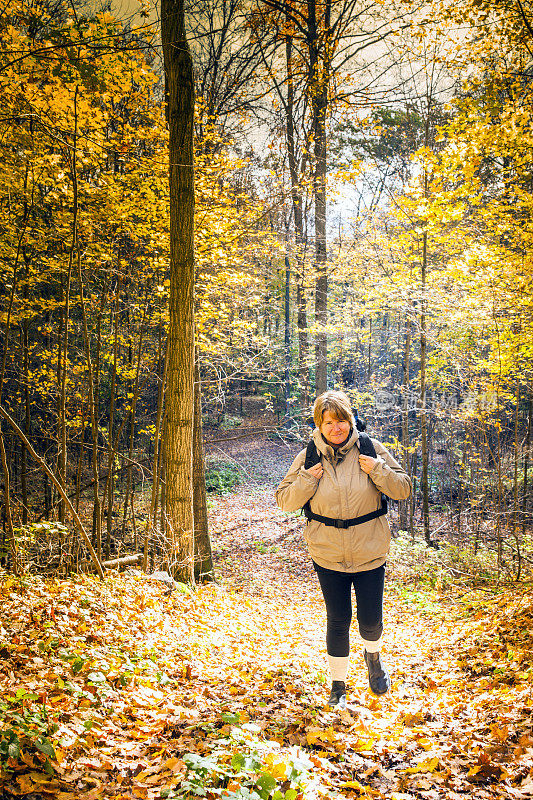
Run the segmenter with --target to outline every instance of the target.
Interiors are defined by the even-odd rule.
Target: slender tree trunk
[[[169,128],[170,242],[170,304],[168,386],[165,420],[165,516],[167,532],[170,539],[168,566],[175,578],[184,582],[194,582],[194,563],[193,470],[194,364],[194,180],[193,157],[194,83],[192,60],[185,33],[183,0],[161,0],[161,25],[166,86],[167,116]]]
[[[502,416],[500,408],[500,386],[498,383],[496,394],[497,419],[496,422],[496,452],[497,474],[496,497],[496,529],[498,577],[503,567],[503,547],[502,524],[503,502],[503,495],[504,491],[503,487],[502,464],[502,449],[501,434]]]
[[[0,421],[0,453],[2,465],[4,484],[4,516],[7,527],[8,544],[12,557],[13,571],[17,574],[17,558],[16,545],[12,521],[10,499],[10,473]],[[28,216],[26,211],[18,242],[17,251],[13,268],[13,274],[9,301],[7,309],[4,338],[4,346],[0,376],[0,403],[2,398],[9,342],[12,309],[14,302],[19,258],[22,251],[22,242],[25,234]]]
[[[96,415],[94,378],[90,339],[84,293],[83,278],[81,266],[81,255],[78,242],[77,263],[77,272],[79,284],[79,293],[82,316],[84,342],[88,376],[88,388],[89,410],[91,421],[92,443],[92,458],[94,503],[93,508],[93,537],[96,544],[97,559],[101,562],[101,526],[98,459],[98,420]]]
[[[309,348],[307,324],[307,313],[304,284],[304,237],[303,214],[303,191],[299,177],[303,171],[303,164],[298,165],[296,150],[294,114],[294,86],[292,48],[292,36],[286,36],[287,88],[286,121],[287,125],[287,148],[289,168],[291,180],[291,193],[294,221],[296,249],[296,290],[298,345],[298,365],[301,393],[301,406],[305,408],[309,403],[309,378],[308,355]]]
[[[29,326],[28,320],[24,320],[23,325],[23,360],[24,382],[24,408],[25,412],[24,429],[26,437],[30,439],[30,429],[31,421],[29,383],[29,336],[28,332]],[[28,517],[29,501],[28,492],[26,446],[21,442],[21,471],[22,493],[22,522],[25,526],[28,522]],[[27,270],[24,294],[26,301],[28,298],[28,272]]]
[[[4,506],[5,520],[7,528],[7,542],[11,556],[11,564],[13,573],[18,575],[18,556],[14,531],[11,514],[10,497],[10,477],[8,463],[5,450],[3,434],[0,429],[0,454],[2,465],[4,489]]]
[[[101,360],[102,338],[102,320],[107,299],[108,285],[107,276],[100,297],[100,302],[96,319],[96,342],[93,375],[94,390],[93,394],[94,410],[94,417],[98,421],[100,417],[99,411],[100,403],[100,376]],[[98,496],[98,500],[93,507],[93,530],[96,535],[98,543],[98,555],[101,559],[102,549],[103,506],[105,502],[105,492],[101,504]],[[100,472],[101,466],[100,448],[98,446],[98,435],[97,437],[96,462],[98,474]]]
[[[83,466],[84,446],[84,435],[86,423],[85,412],[85,406],[83,408],[80,425],[81,437],[79,449],[77,470],[76,475],[76,482],[75,501],[76,511],[79,512],[79,505],[81,493],[81,478]]]
[[[284,383],[285,405],[285,416],[284,423],[288,426],[290,422],[291,407],[290,403],[291,395],[291,382],[290,378],[291,360],[290,323],[290,278],[291,274],[289,254],[285,254],[285,296],[284,319],[284,339],[285,361],[285,379]]]
[[[529,453],[531,438],[532,421],[533,411],[533,397],[530,395],[528,406],[528,421],[525,442],[523,466],[522,506],[522,522],[521,527],[523,536],[526,525],[527,504],[528,492],[528,479]]]
[[[201,390],[198,347],[196,349],[194,399],[194,426],[193,449],[193,471],[194,493],[193,497],[194,517],[194,542],[195,564],[195,578],[197,582],[205,582],[214,581],[214,571],[210,538],[208,528],[207,505],[205,479],[205,465],[202,432],[201,403]]]
[[[1,405],[0,408],[0,415],[6,420],[17,435],[24,443],[28,453],[39,465],[45,472],[50,480],[56,487],[63,500],[64,500],[72,515],[77,528],[81,534],[92,560],[98,574],[103,579],[103,571],[100,562],[82,523],[61,484],[43,459],[35,451],[28,439],[8,413]],[[0,443],[3,452],[3,446],[1,438]]]
[[[116,382],[118,358],[118,307],[120,291],[120,277],[115,290],[115,300],[113,314],[113,367],[110,390],[110,401],[108,425],[108,442],[106,492],[104,492],[104,498],[107,493],[107,520],[105,553],[108,560],[110,556],[113,514],[114,496],[114,469],[113,462],[114,458],[113,435],[114,416],[116,397]]]
[[[316,272],[315,295],[315,322],[317,331],[315,342],[315,387],[317,395],[327,390],[327,308],[328,286],[327,263],[326,204],[327,139],[326,128],[328,101],[329,65],[329,40],[330,32],[331,0],[324,0],[324,40],[321,48],[319,40],[320,36],[317,24],[317,0],[308,0],[309,65],[310,71],[311,103],[313,111],[314,153],[315,166],[313,188],[315,212],[315,264]]]
[[[79,87],[76,86],[73,103],[74,111],[74,124],[72,154],[70,160],[70,166],[73,191],[73,206],[72,235],[69,253],[68,266],[65,290],[63,317],[63,335],[60,350],[61,355],[59,367],[61,377],[59,399],[59,464],[58,474],[61,484],[66,492],[67,484],[67,435],[66,412],[66,389],[68,366],[68,347],[70,312],[70,295],[73,261],[77,246],[78,202],[77,159],[77,137],[78,131],[77,102]],[[60,507],[60,521],[65,522],[67,505],[62,501]]]
[[[426,322],[426,287],[427,265],[427,234],[425,230],[423,234],[422,253],[421,286],[422,295],[420,317],[420,380],[419,415],[421,434],[421,450],[422,470],[421,475],[422,509],[424,537],[427,544],[431,543],[429,512],[428,460],[427,431],[426,396],[426,355],[427,345]]]
[[[163,374],[159,388],[157,413],[154,440],[154,449],[152,475],[152,485],[150,509],[147,524],[146,533],[143,551],[143,570],[146,572],[148,568],[148,556],[149,544],[157,516],[157,509],[162,467],[162,447],[160,447],[161,435],[161,427],[165,396],[167,376],[167,369],[169,358],[168,349],[169,341],[167,337],[166,348],[164,362]],[[160,340],[160,351],[161,349],[161,338]]]
[[[519,430],[519,416],[520,394],[520,381],[517,381],[515,403],[514,428],[514,454],[513,477],[513,530],[516,537],[518,537],[519,527],[519,481],[518,477],[519,455],[519,442],[518,438]]]
[[[410,358],[411,344],[411,320],[407,315],[404,348],[403,371],[402,380],[402,420],[401,427],[402,449],[402,465],[405,471],[408,472],[409,466],[409,455],[408,451],[409,443],[409,421],[408,417],[409,411]],[[408,518],[409,500],[400,501],[399,525],[401,530],[407,530]]]
[[[132,504],[133,498],[130,501],[130,491],[133,492],[132,485],[132,465],[134,445],[136,412],[137,399],[139,394],[139,381],[142,356],[142,346],[144,334],[144,326],[148,304],[147,300],[139,334],[139,339],[137,351],[137,359],[135,379],[132,391],[134,395],[131,406],[130,419],[129,451],[128,453],[129,463],[127,471],[126,489],[125,493],[124,502],[122,528],[122,537],[125,538],[128,509]]]

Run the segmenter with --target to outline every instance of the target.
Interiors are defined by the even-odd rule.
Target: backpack
[[[303,511],[308,521],[313,520],[317,520],[327,526],[343,529],[372,520],[387,513],[388,505],[385,497],[382,493],[381,498],[381,507],[376,510],[352,519],[342,520],[325,517],[314,513],[311,509],[309,500],[303,505]],[[377,453],[370,437],[360,429],[359,425],[357,425],[359,432],[359,450],[361,454],[370,456],[376,459]],[[318,450],[314,441],[312,439],[307,446],[304,465],[305,470],[321,462],[321,455]],[[359,422],[356,415],[356,424]]]

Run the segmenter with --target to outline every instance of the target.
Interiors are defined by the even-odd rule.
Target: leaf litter
[[[218,499],[210,517],[218,583],[170,594],[165,586],[141,573],[111,576],[101,583],[90,575],[58,580],[1,575],[2,619],[0,635],[1,742],[0,755],[3,796],[67,800],[207,797],[303,800],[324,797],[375,797],[393,800],[533,797],[533,593],[526,591],[443,593],[417,590],[418,603],[409,602],[410,587],[394,569],[386,590],[384,659],[391,671],[392,691],[380,699],[369,692],[360,644],[352,627],[348,710],[338,711],[326,707],[329,686],[324,637],[326,612],[303,541],[301,516],[284,514],[273,505],[272,488],[257,484]]]

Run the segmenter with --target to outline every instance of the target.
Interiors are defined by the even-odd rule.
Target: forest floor
[[[329,692],[324,636],[326,613],[303,541],[301,516],[283,514],[274,504],[273,489],[299,447],[258,437],[213,445],[211,452],[238,464],[247,474],[247,484],[211,504],[211,529],[218,582],[192,591],[183,586],[170,594],[163,584],[138,572],[108,578],[102,583],[92,577],[50,580],[1,576],[2,622],[0,629],[0,751],[3,796],[67,800],[218,797],[281,800],[346,797],[375,797],[393,800],[533,797],[533,593],[529,587],[469,590],[465,585],[439,590],[404,573],[392,554],[386,593],[384,658],[392,674],[391,694],[378,699],[369,692],[361,650],[354,630],[347,711],[331,710],[325,705]]]

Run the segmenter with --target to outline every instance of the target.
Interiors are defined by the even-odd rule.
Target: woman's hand
[[[309,473],[319,480],[321,478],[323,474],[323,470],[322,465],[321,463],[317,463],[317,464],[307,470]]]
[[[359,454],[359,462],[361,470],[367,474],[369,474],[372,469],[377,462],[377,459],[367,455]]]

